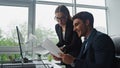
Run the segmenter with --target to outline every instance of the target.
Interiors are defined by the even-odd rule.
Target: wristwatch
[[[74,58],[74,60],[70,65],[73,67],[75,67],[76,58],[75,60]]]
[[[70,64],[72,67],[75,67],[75,63],[74,62]]]

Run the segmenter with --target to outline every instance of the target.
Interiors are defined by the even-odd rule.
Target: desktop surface
[[[48,62],[50,61],[46,60],[40,61],[35,60],[35,61],[27,63],[2,63],[0,64],[0,68],[63,68],[59,65],[57,65],[55,61]],[[44,62],[44,63],[43,64],[43,62]]]
[[[0,68],[36,68],[35,64],[33,63],[3,63],[5,64],[0,64]]]

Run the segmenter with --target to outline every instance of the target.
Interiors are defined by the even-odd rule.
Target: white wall
[[[108,17],[107,15],[108,19],[108,34],[111,35],[120,35],[120,0],[106,0],[106,4],[108,8],[107,12],[109,13],[107,13]]]

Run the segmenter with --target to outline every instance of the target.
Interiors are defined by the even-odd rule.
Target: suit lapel
[[[85,49],[83,54],[85,54],[85,53],[89,48],[91,44],[92,43],[97,31],[94,29],[93,30],[89,37],[87,41],[87,45]]]
[[[63,38],[62,29],[63,28],[59,27],[59,33],[60,39],[62,42]]]

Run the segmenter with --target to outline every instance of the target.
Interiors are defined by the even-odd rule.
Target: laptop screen
[[[18,38],[18,42],[20,50],[21,60],[22,64],[24,62],[23,57],[22,46],[21,45],[22,41],[21,43],[21,37],[20,36],[21,34],[19,30],[18,26],[16,26],[17,34]]]

